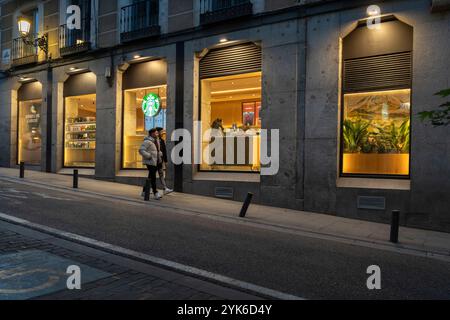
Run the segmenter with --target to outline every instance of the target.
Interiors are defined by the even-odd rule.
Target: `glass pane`
[[[65,144],[64,165],[67,167],[95,167],[96,132],[96,94],[68,97],[65,100]]]
[[[395,175],[409,175],[410,131],[410,100],[411,92],[407,90],[399,90],[350,94],[344,95],[343,142],[343,174]]]
[[[41,161],[41,113],[42,99],[37,100],[23,101],[19,102],[19,111],[18,118],[19,116],[18,139],[18,162],[24,161],[27,164],[36,165],[40,165]]]
[[[208,171],[260,172],[260,140],[261,120],[260,116],[261,100],[261,72],[201,80],[201,114],[202,136],[202,163],[199,170]],[[224,138],[212,137],[210,129],[217,129]],[[212,150],[214,144],[217,151]]]
[[[160,127],[166,129],[167,92],[167,85],[162,86],[128,90],[124,91],[124,103],[123,144],[123,168],[132,169],[141,169],[146,167],[142,163],[142,158],[139,153],[139,149],[142,143],[144,138],[148,135],[148,131],[153,128]],[[154,116],[145,116],[142,107],[144,97],[151,93],[158,95],[161,100],[161,108],[158,114]],[[164,140],[166,137],[162,136]]]

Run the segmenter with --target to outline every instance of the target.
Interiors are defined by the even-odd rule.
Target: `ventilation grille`
[[[234,192],[233,188],[229,187],[216,187],[215,190],[215,195],[217,198],[232,199],[233,199]]]
[[[386,89],[402,89],[411,87],[412,71],[412,52],[408,52],[381,56],[348,60],[344,62],[344,89],[345,93]]]
[[[252,43],[250,44],[245,44],[219,49],[212,49],[200,62],[200,79],[232,75],[237,74],[255,72],[261,71],[262,63],[262,57],[261,48]]]
[[[361,196],[358,197],[357,205],[358,209],[379,210],[385,210],[386,206],[386,201],[385,197],[362,196]]]

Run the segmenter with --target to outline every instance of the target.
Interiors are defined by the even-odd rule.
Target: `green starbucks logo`
[[[156,94],[152,93],[148,93],[150,94],[145,95],[143,99],[142,105],[142,109],[145,115],[146,116],[151,117],[155,117],[160,112],[161,108],[161,101],[160,97]]]

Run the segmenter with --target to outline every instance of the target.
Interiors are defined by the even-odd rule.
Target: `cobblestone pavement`
[[[43,299],[67,300],[72,299],[119,300],[144,300],[148,299],[167,300],[207,300],[230,299],[258,299],[251,295],[181,274],[78,244],[5,222],[0,222],[0,300]],[[66,273],[69,264],[79,266],[81,270],[81,290],[67,290],[67,280],[71,274]]]

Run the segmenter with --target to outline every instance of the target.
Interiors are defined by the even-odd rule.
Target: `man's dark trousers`
[[[149,172],[148,179],[150,179],[151,185],[152,190],[155,195],[157,192],[156,180],[157,166],[147,165],[147,168]],[[145,187],[144,185],[143,192],[145,192]]]

